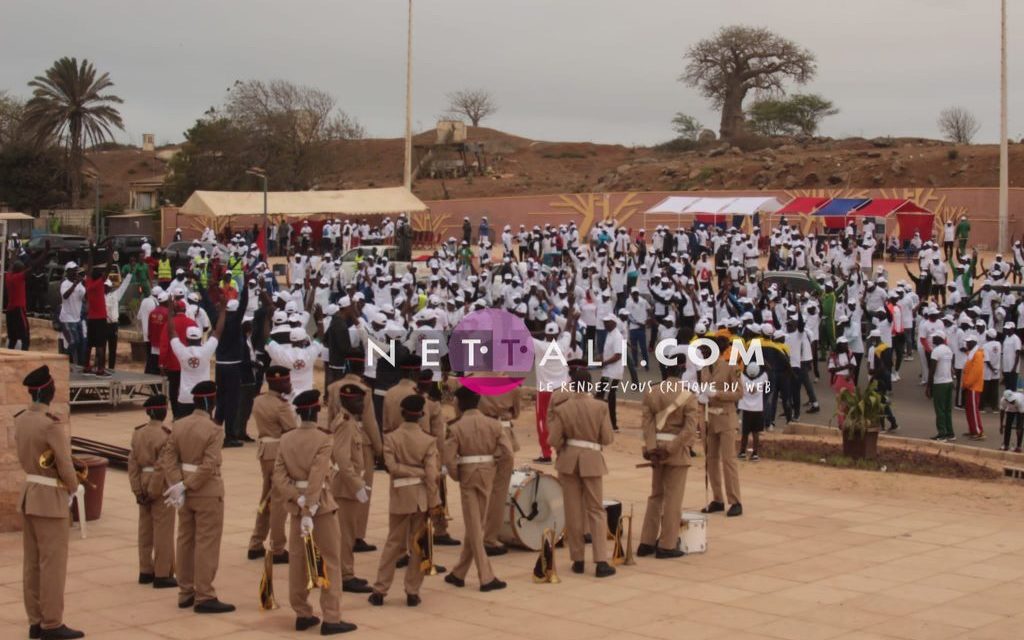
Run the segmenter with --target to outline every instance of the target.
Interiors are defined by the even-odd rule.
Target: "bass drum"
[[[565,516],[562,490],[557,480],[550,476],[529,468],[521,468],[513,471],[507,496],[504,520],[498,536],[500,541],[507,545],[537,551],[542,548],[542,538],[546,529],[555,530],[556,539],[560,539],[565,526]]]

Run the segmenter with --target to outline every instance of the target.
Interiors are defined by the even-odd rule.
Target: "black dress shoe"
[[[317,625],[321,622],[319,618],[315,616],[311,616],[307,617],[297,617],[295,623],[295,631],[303,631]]]
[[[40,624],[31,624],[29,630],[29,636],[30,640],[38,640],[41,636],[42,631]]]
[[[289,554],[287,550],[280,553],[273,555],[273,565],[285,564],[289,564]]]
[[[550,456],[540,456],[532,461],[537,464],[551,464],[552,460]]]
[[[369,544],[364,540],[358,537],[353,544],[353,552],[355,553],[372,552],[377,550],[377,546]]]
[[[421,599],[419,595],[413,594],[407,594],[407,607],[416,607],[421,603]]]
[[[644,557],[649,556],[655,554],[656,550],[655,545],[644,544],[642,543],[637,546],[636,555],[640,557]]]
[[[701,513],[709,514],[712,513],[724,511],[725,507],[723,503],[715,501],[712,501],[705,507],[701,509]]]
[[[384,594],[373,592],[368,598],[369,603],[374,606],[383,606],[384,602]]]
[[[321,625],[320,632],[321,635],[332,635],[345,633],[353,631],[357,629],[357,625],[353,623],[343,622],[344,621],[336,623],[324,623]]]
[[[436,564],[434,564],[434,570],[438,576],[447,573],[448,569],[444,566]]]
[[[350,579],[342,582],[342,591],[352,593],[372,593],[373,589],[365,581],[361,581],[358,579]]]
[[[616,569],[610,565],[606,562],[597,562],[595,569],[595,576],[599,578],[609,577],[616,574]]]
[[[490,557],[504,555],[508,553],[508,549],[505,545],[497,546],[485,546],[485,554]]]
[[[457,577],[453,574],[447,574],[444,579],[445,582],[459,588],[465,587],[465,580]]]
[[[408,555],[404,555],[397,560],[395,564],[396,568],[403,568],[408,566],[410,559]]]
[[[194,613],[208,614],[215,614],[232,612],[236,609],[234,605],[224,603],[215,598],[213,599],[196,604],[193,608]]]
[[[435,535],[433,538],[433,544],[436,546],[458,546],[462,543],[458,540],[453,538],[448,534],[441,535]]]
[[[182,609],[192,608],[194,604],[194,596],[190,596],[184,600],[179,600],[178,607]]]
[[[257,441],[247,434],[243,434],[241,438],[242,441],[248,443],[256,442]]]
[[[571,567],[571,571],[574,573],[580,574],[584,573],[584,561],[573,561]]]
[[[507,587],[507,583],[496,578],[488,583],[480,586],[479,590],[482,592],[488,592],[503,589]]]
[[[52,629],[40,629],[40,638],[43,640],[70,640],[85,637],[85,633],[81,631],[70,628],[65,625]]]
[[[150,584],[154,582],[155,576],[153,573],[140,573],[138,577],[138,584]]]
[[[731,505],[726,515],[729,517],[734,517],[742,515],[743,511],[742,506],[739,502],[735,504]]]
[[[668,559],[682,557],[686,554],[680,548],[668,549],[657,548],[655,555],[656,559]]]
[[[225,440],[222,448],[238,448],[243,446],[242,442],[238,440]]]
[[[174,588],[178,586],[177,580],[173,577],[158,577],[154,579],[153,588],[158,589]]]
[[[252,560],[259,559],[263,558],[266,554],[266,549],[263,547],[256,549],[248,549],[247,554],[247,559]]]

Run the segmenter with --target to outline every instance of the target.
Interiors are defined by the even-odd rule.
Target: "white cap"
[[[327,306],[325,310],[325,313],[327,317],[335,315],[340,309],[337,305],[332,303]]]
[[[112,287],[113,285],[113,283],[109,278],[105,280],[104,285]]]
[[[308,335],[304,328],[293,328],[289,334],[289,340],[292,342],[300,342],[308,339]]]
[[[183,269],[179,268],[175,271],[175,275],[184,275],[185,273],[185,271]]]
[[[171,298],[167,292],[161,291],[157,296],[158,303],[165,303]]]
[[[186,338],[190,340],[197,340],[202,338],[202,330],[197,326],[191,326],[186,329]]]
[[[352,305],[352,299],[348,296],[342,296],[337,303],[339,308],[346,308]]]
[[[77,263],[73,261],[68,261],[65,266],[65,270],[72,270],[77,268],[78,267]]]
[[[603,315],[602,321],[608,322],[609,321],[614,322],[618,321],[614,313],[609,313],[604,316]]]
[[[155,298],[159,298],[160,294],[165,292],[164,291],[159,285],[153,287],[151,291],[151,295]]]
[[[273,324],[278,325],[287,323],[288,319],[288,316],[286,312],[282,310],[276,310],[272,316],[272,320]]]
[[[557,323],[549,321],[544,327],[544,331],[545,335],[557,335],[560,331]]]
[[[1008,330],[1012,331],[1016,329],[1016,326],[1014,322],[1006,322],[1004,325],[1004,330]]]

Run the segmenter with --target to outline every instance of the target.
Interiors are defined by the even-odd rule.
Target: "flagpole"
[[[1009,174],[1008,123],[1007,41],[1007,0],[1001,0],[1001,70],[1000,74],[1001,90],[1000,137],[1000,165],[998,227],[998,247],[1000,252],[1006,252],[1008,247]]]
[[[405,151],[404,184],[406,188],[411,190],[412,184],[412,55],[413,11],[413,0],[408,0],[408,30],[407,53],[406,111],[405,136]]]

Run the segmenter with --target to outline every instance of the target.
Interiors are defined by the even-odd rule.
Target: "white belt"
[[[570,446],[588,449],[600,452],[602,450],[602,446],[600,444],[588,441],[575,439],[567,439],[566,443]]]
[[[34,474],[27,474],[26,479],[27,482],[56,488],[60,488],[62,487],[57,478],[48,477]]]
[[[305,480],[297,480],[299,481],[294,481],[294,486],[298,489],[304,489],[308,488],[309,484],[309,482]]]
[[[393,480],[393,486],[397,488],[416,485],[420,484],[424,481],[421,478],[409,477],[407,478],[398,478]]]
[[[260,443],[276,443],[280,441],[280,437],[269,437],[261,436],[257,438]]]
[[[457,464],[461,465],[468,464],[480,464],[493,462],[495,458],[493,455],[476,455],[472,456],[462,456],[457,459]]]
[[[512,429],[513,425],[512,421],[508,420],[501,420],[499,421],[502,427]]]
[[[655,437],[656,441],[670,442],[675,440],[677,436],[676,434],[664,433],[657,433]]]
[[[141,468],[141,472],[146,473],[151,473],[155,471],[155,468],[151,466],[145,466]]]
[[[188,473],[193,473],[198,471],[198,465],[186,463],[182,463],[181,466],[182,471]]]

